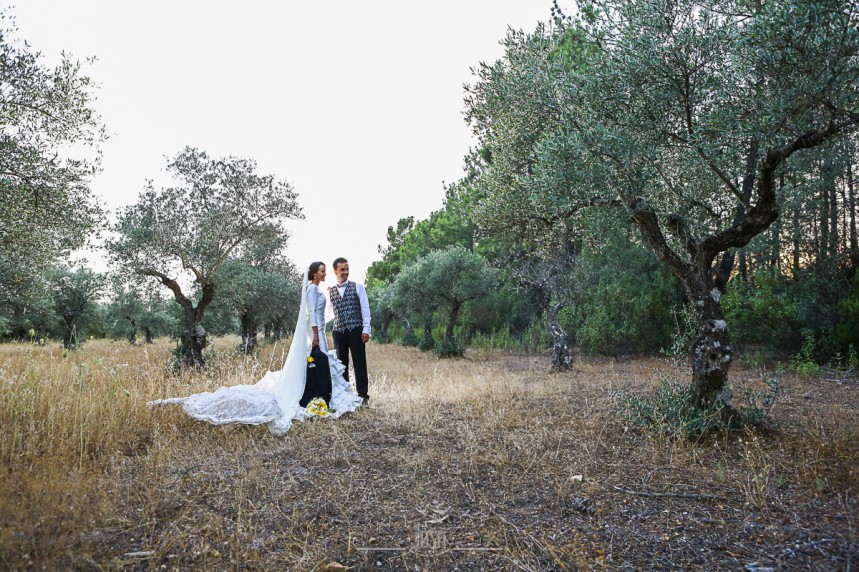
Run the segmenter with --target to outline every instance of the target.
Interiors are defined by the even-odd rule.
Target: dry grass
[[[334,560],[358,570],[740,569],[754,562],[762,569],[847,569],[857,565],[857,468],[859,461],[858,383],[787,378],[784,394],[773,411],[774,430],[697,444],[651,437],[626,425],[606,389],[651,390],[672,365],[658,360],[584,360],[570,374],[548,376],[544,359],[496,354],[441,361],[415,350],[374,344],[370,348],[372,405],[336,421],[314,420],[295,425],[287,436],[275,439],[260,427],[216,428],[187,419],[177,407],[148,412],[145,401],[256,380],[283,357],[283,346],[266,346],[257,359],[245,360],[231,352],[237,340],[225,339],[212,348],[210,371],[174,377],[164,370],[171,348],[165,340],[147,348],[97,340],[64,358],[60,350],[20,344],[0,346],[0,567],[11,569],[228,569],[315,570]],[[753,383],[750,373],[735,369],[736,393]]]

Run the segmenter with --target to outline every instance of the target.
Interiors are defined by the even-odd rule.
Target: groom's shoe
[[[358,394],[362,399],[362,403],[364,404],[368,404],[370,397],[368,394]]]

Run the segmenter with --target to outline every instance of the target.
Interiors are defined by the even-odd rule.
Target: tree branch
[[[202,278],[202,273],[194,266],[187,262],[184,252],[180,250],[178,253],[181,262],[184,269],[188,269],[195,275],[195,279],[199,282]]]
[[[688,228],[683,219],[677,214],[672,214],[668,216],[666,227],[681,243],[693,259],[698,254],[698,243],[689,235]]]
[[[61,119],[42,109],[36,106],[14,101],[7,101],[3,102],[3,106],[14,106],[23,108],[31,110],[43,115],[57,122],[61,122]]]
[[[658,219],[655,214],[640,196],[631,202],[630,207],[633,212],[630,219],[640,227],[646,239],[657,256],[673,270],[678,277],[683,278],[689,276],[690,268],[668,245],[659,225]]]
[[[719,253],[731,248],[738,248],[747,245],[752,238],[770,226],[780,216],[776,196],[775,171],[786,159],[799,150],[817,147],[834,135],[841,131],[859,124],[859,117],[852,117],[839,123],[830,122],[825,129],[806,132],[782,147],[769,150],[761,164],[759,173],[756,179],[756,191],[757,199],[755,205],[748,210],[742,220],[721,232],[707,237],[701,245],[705,260],[709,261]]]
[[[186,297],[182,291],[180,286],[176,281],[155,269],[145,268],[134,271],[140,275],[155,277],[171,290],[174,294],[175,299],[187,310],[192,309],[191,301]]]
[[[748,207],[748,199],[744,198],[742,194],[736,186],[718,166],[704,154],[700,148],[696,148],[699,155],[705,162],[708,166],[725,185],[728,189],[744,206]]]

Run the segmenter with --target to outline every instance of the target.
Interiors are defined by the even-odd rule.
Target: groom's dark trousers
[[[368,375],[366,353],[366,347],[362,340],[362,328],[360,326],[343,332],[333,331],[332,335],[334,345],[338,359],[347,367],[344,376],[348,382],[349,378],[349,353],[351,352],[356,381],[356,390],[359,395],[364,396],[368,395]]]

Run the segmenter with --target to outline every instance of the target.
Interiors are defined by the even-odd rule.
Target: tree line
[[[812,342],[821,361],[859,348],[859,293],[855,174],[859,106],[859,37],[856,6],[839,0],[681,0],[649,2],[601,1],[576,4],[568,15],[555,2],[550,21],[529,32],[510,30],[503,41],[504,55],[497,62],[479,64],[465,94],[465,117],[479,144],[464,159],[464,178],[446,187],[444,205],[425,220],[406,217],[392,225],[367,278],[377,341],[397,340],[448,356],[462,355],[467,344],[506,342],[550,353],[555,371],[572,367],[575,350],[601,354],[685,352],[691,364],[693,404],[732,410],[728,373],[738,351],[754,348],[789,353]],[[7,337],[59,327],[69,347],[84,323],[121,323],[133,341],[139,329],[175,334],[179,363],[201,366],[208,334],[238,329],[244,351],[253,351],[259,329],[281,336],[298,301],[297,271],[286,256],[286,220],[302,217],[295,190],[275,175],[259,175],[252,159],[212,158],[200,149],[186,148],[167,163],[174,185],[157,189],[149,182],[134,204],[120,211],[105,243],[112,265],[111,278],[55,264],[104,226],[105,211],[88,193],[88,182],[99,167],[104,128],[93,109],[92,85],[79,64],[66,57],[56,69],[47,69],[25,43],[15,42],[8,14],[2,20],[2,128],[0,272],[1,326]],[[102,318],[86,317],[86,307],[99,308]],[[151,289],[154,284],[173,299],[172,305]],[[63,154],[70,147],[82,150],[80,157]],[[88,295],[68,295],[79,286]]]
[[[285,254],[289,235],[283,223],[303,216],[294,188],[278,176],[259,174],[254,160],[233,157],[215,158],[198,149],[187,147],[167,162],[172,184],[158,189],[148,181],[135,203],[120,210],[114,223],[108,224],[106,210],[90,192],[89,182],[101,167],[100,147],[106,138],[106,128],[94,108],[94,86],[84,70],[85,64],[64,53],[58,66],[45,66],[42,55],[18,37],[9,9],[0,12],[0,236],[0,335],[7,339],[28,338],[40,344],[51,337],[61,339],[66,348],[74,349],[89,336],[125,336],[133,343],[169,333],[178,339],[177,364],[203,366],[208,333],[203,324],[207,310],[212,314],[215,334],[237,329],[242,335],[241,351],[253,352],[260,327],[274,339],[284,335],[298,305],[300,282],[297,269]],[[83,262],[69,263],[69,254],[91,243],[101,231],[108,234],[103,246],[112,265],[108,272],[95,272]]]
[[[792,351],[813,340],[822,359],[857,349],[857,251],[855,169],[859,107],[859,19],[855,4],[835,0],[751,2],[741,0],[648,2],[605,1],[579,3],[570,17],[554,3],[551,22],[530,33],[511,30],[504,40],[505,56],[476,70],[477,81],[466,88],[466,118],[480,144],[465,158],[466,177],[448,189],[445,207],[422,222],[407,218],[390,227],[381,260],[369,270],[378,314],[388,311],[403,320],[406,341],[412,321],[427,329],[457,306],[442,283],[414,300],[411,273],[442,251],[448,256],[476,255],[501,272],[501,278],[481,286],[483,308],[460,326],[461,340],[498,328],[493,312],[499,309],[519,336],[539,318],[544,321],[555,369],[570,367],[573,345],[592,352],[682,349],[692,365],[691,403],[733,412],[728,373],[740,347]],[[526,308],[511,304],[512,291],[528,297]]]

